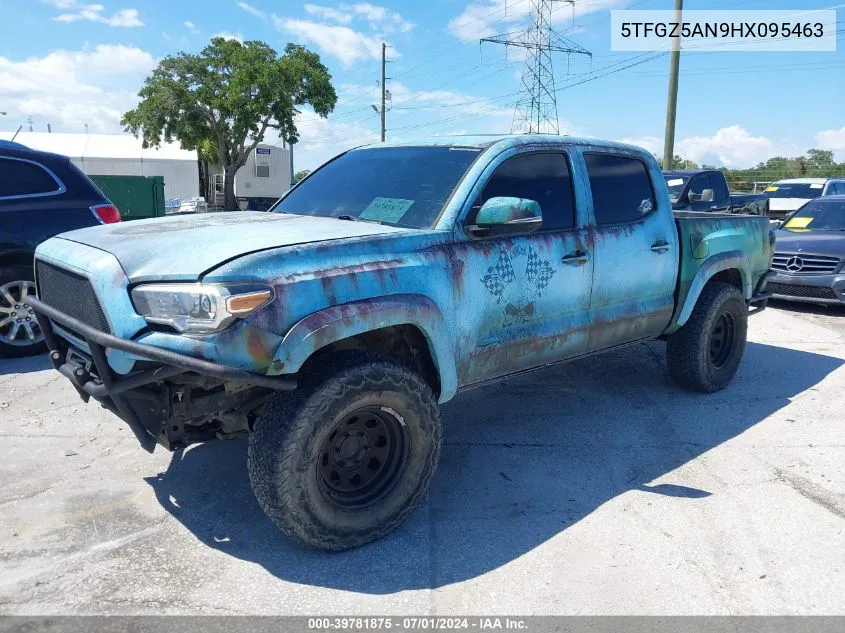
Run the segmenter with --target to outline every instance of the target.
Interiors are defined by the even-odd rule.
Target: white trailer
[[[292,178],[290,149],[266,143],[261,143],[249,154],[246,164],[235,174],[234,192],[241,209],[266,210],[285,192],[290,188]],[[218,172],[215,176],[215,204],[223,206],[223,174]]]
[[[176,143],[162,144],[160,148],[143,148],[141,140],[129,135],[20,132],[15,141],[34,149],[68,156],[85,174],[95,175],[160,176],[164,178],[166,199],[188,199],[200,196],[197,155],[195,150],[184,150]],[[0,133],[0,137],[9,140],[13,133]]]

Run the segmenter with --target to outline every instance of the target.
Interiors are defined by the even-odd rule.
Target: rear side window
[[[504,161],[496,170],[485,186],[476,204],[475,212],[489,199],[495,197],[514,197],[530,199],[539,203],[543,218],[541,230],[550,230],[572,228],[575,224],[575,212],[571,176],[566,155],[559,153],[535,153],[515,156]]]
[[[690,188],[690,193],[691,193],[699,197],[699,201],[701,196],[705,190],[713,190],[713,185],[709,176],[710,175],[703,174],[695,177],[692,182]]]
[[[710,179],[715,193],[715,200],[720,203],[727,202],[730,196],[725,179],[716,175],[712,175]]]
[[[0,158],[0,198],[17,196],[40,195],[58,192],[61,188],[54,178],[42,167],[35,163],[7,158]]]
[[[614,155],[588,153],[584,155],[591,188],[596,222],[600,225],[607,225],[637,221],[650,213],[656,206],[654,194],[645,164],[636,158]]]

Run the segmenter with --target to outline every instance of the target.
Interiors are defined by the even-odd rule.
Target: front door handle
[[[667,242],[663,241],[659,241],[651,246],[651,251],[661,254],[668,252],[672,248]]]
[[[591,260],[591,255],[587,252],[582,250],[578,250],[571,254],[564,256],[561,260],[563,264],[570,265],[583,265],[587,263]]]

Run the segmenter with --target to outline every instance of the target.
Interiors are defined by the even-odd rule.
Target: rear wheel
[[[4,358],[32,355],[46,351],[43,334],[40,329],[34,311],[27,301],[31,297],[35,298],[36,292],[33,271],[30,266],[17,265],[0,268],[0,356]]]
[[[442,435],[437,401],[429,385],[413,370],[394,362],[356,353],[325,359],[335,365],[335,374],[313,381],[295,392],[279,394],[264,410],[249,437],[248,468],[253,491],[266,514],[288,535],[315,548],[334,551],[352,548],[379,539],[403,523],[424,498],[437,466]]]
[[[742,294],[736,287],[721,282],[713,282],[705,286],[687,323],[668,338],[667,357],[670,375],[677,384],[691,390],[708,393],[723,389],[731,382],[741,362],[746,342],[748,309]]]

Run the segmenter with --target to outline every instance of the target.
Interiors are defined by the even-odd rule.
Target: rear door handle
[[[563,264],[572,265],[582,265],[587,263],[591,260],[591,256],[588,252],[579,250],[571,254],[564,256],[561,260]]]
[[[664,241],[660,241],[652,245],[651,248],[652,251],[657,253],[662,254],[669,251],[671,247],[668,243]]]

